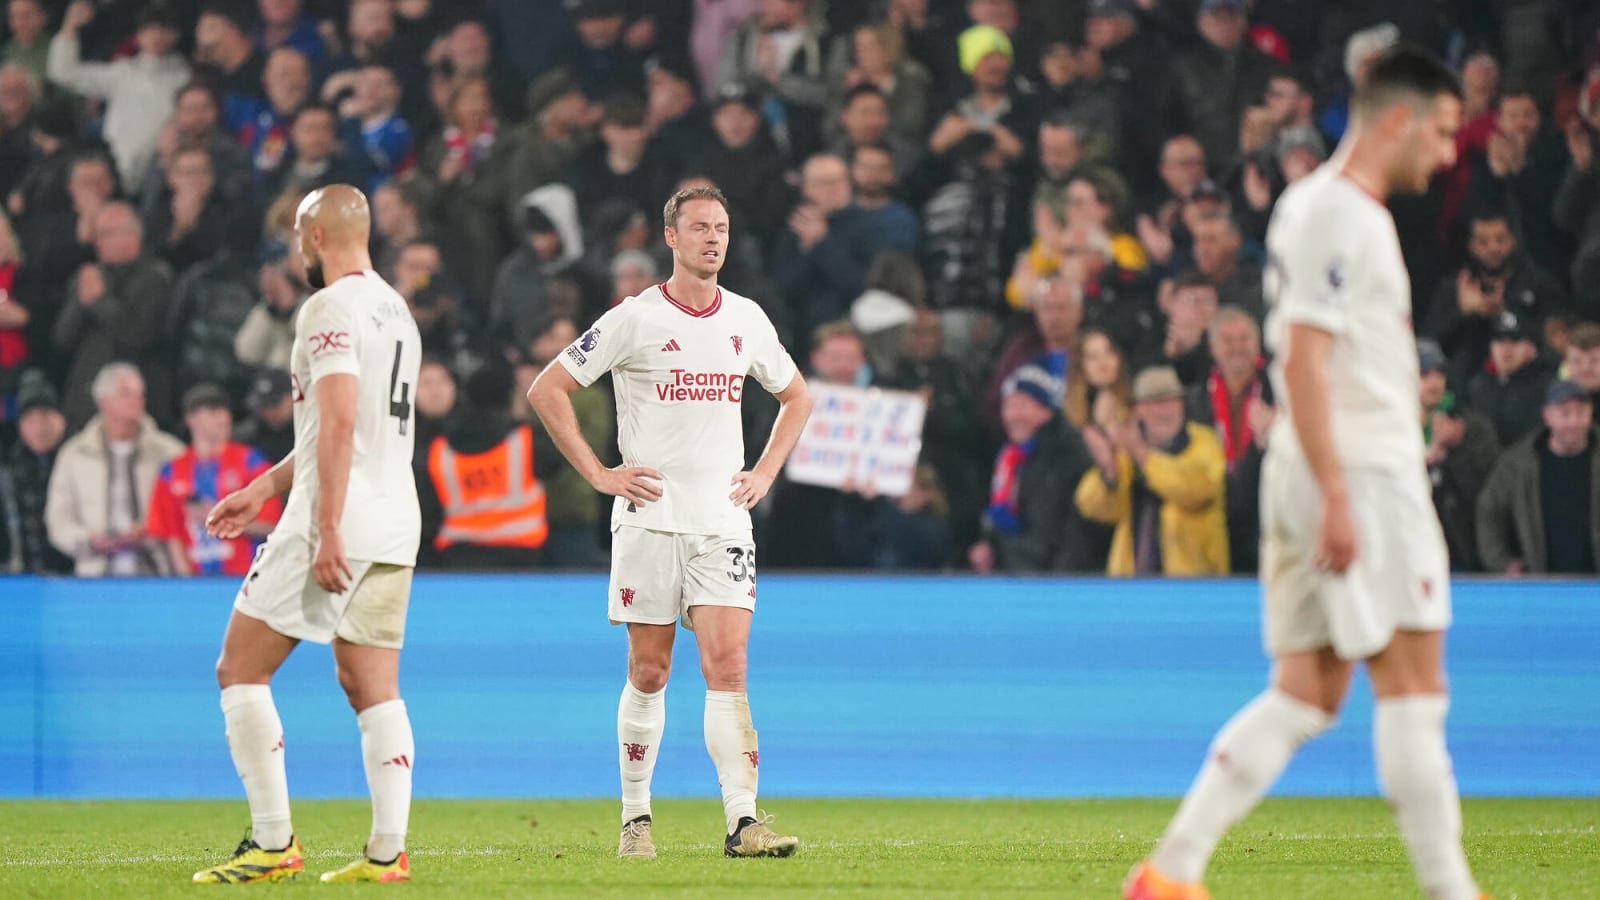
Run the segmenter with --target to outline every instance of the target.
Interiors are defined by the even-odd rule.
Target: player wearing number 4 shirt
[[[314,293],[298,315],[291,365],[296,440],[292,454],[245,488],[224,498],[208,516],[208,530],[220,537],[233,537],[254,519],[265,501],[293,488],[281,519],[257,555],[235,600],[217,669],[229,748],[249,801],[253,829],[226,863],[195,873],[194,882],[232,884],[293,878],[304,866],[304,852],[291,826],[284,760],[287,746],[268,682],[300,640],[331,643],[341,686],[356,713],[373,811],[372,829],[361,859],[322,876],[322,881],[406,881],[411,874],[405,850],[414,752],[410,722],[398,689],[398,661],[420,532],[420,518],[412,467],[414,420],[411,398],[421,360],[419,333],[404,300],[373,271],[367,250],[370,213],[365,196],[353,186],[334,185],[309,194],[297,210],[296,227]]]
[[[727,825],[724,847],[727,857],[790,856],[799,840],[773,832],[755,804],[760,755],[746,694],[746,646],[756,598],[756,557],[748,511],[765,496],[799,437],[811,407],[807,387],[766,316],[754,302],[717,287],[717,277],[729,248],[727,201],[714,187],[678,191],[664,205],[665,240],[674,253],[673,277],[614,307],[550,364],[529,390],[530,401],[569,462],[600,492],[615,496],[609,618],[629,627],[628,677],[618,711],[618,754],[622,784],[621,857],[652,857],[650,782],[665,721],[664,697],[677,621],[694,631],[707,687],[704,721],[706,746],[719,775]],[[579,433],[570,395],[607,372],[613,373],[623,465],[604,468]],[[744,458],[740,404],[747,375],[778,398],[781,408],[765,451],[751,471],[741,471]]]
[[[1265,644],[1274,661],[1270,687],[1227,722],[1153,855],[1131,873],[1123,893],[1130,900],[1197,900],[1207,895],[1200,883],[1210,855],[1227,829],[1253,809],[1301,745],[1329,728],[1345,697],[1355,663],[1364,662],[1375,694],[1373,743],[1377,773],[1425,894],[1433,900],[1472,900],[1479,895],[1461,846],[1461,813],[1443,726],[1448,704],[1442,659],[1443,633],[1451,622],[1447,554],[1431,495],[1417,413],[1419,367],[1412,328],[1409,282],[1392,218],[1383,202],[1391,193],[1424,193],[1434,172],[1454,163],[1461,90],[1453,74],[1427,52],[1401,47],[1378,54],[1352,98],[1352,130],[1332,160],[1288,189],[1277,204],[1268,231],[1268,339],[1275,352],[1273,387],[1287,415],[1279,415],[1262,475],[1262,582]]]

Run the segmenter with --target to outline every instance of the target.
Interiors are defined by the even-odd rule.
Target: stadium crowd
[[[1466,98],[1458,161],[1424,196],[1392,202],[1410,273],[1422,379],[1417,419],[1456,570],[1514,574],[1600,572],[1600,87],[1600,6],[1575,0],[1479,0],[1471,3],[1257,0],[180,0],[7,0],[0,71],[0,572],[243,574],[262,531],[223,543],[204,536],[204,510],[291,450],[294,385],[286,372],[296,311],[310,293],[291,223],[304,192],[342,181],[372,195],[374,260],[412,307],[428,354],[416,392],[416,473],[425,516],[425,567],[601,567],[609,504],[564,464],[520,395],[535,375],[603,312],[671,271],[660,237],[662,201],[677,187],[715,183],[729,196],[735,233],[722,283],[761,302],[813,381],[919,392],[928,402],[920,465],[904,497],[781,482],[759,513],[765,566],[1194,575],[1255,571],[1259,469],[1276,414],[1260,335],[1274,273],[1261,245],[1276,197],[1325,159],[1346,126],[1346,98],[1373,54],[1403,38],[1435,49],[1460,70]],[[585,438],[614,448],[615,411],[606,387],[574,396]],[[761,390],[746,391],[747,454],[758,455],[776,407]]]

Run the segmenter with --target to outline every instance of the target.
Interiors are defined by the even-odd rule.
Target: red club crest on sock
[[[624,743],[623,745],[629,762],[639,762],[644,760],[650,745],[635,743]]]

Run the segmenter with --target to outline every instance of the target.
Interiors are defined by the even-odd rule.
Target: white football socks
[[[1444,723],[1449,703],[1445,695],[1423,694],[1377,700],[1374,715],[1374,746],[1379,782],[1392,807],[1421,885],[1431,900],[1472,900],[1479,895],[1461,846],[1462,821],[1457,789],[1445,740]]]
[[[1217,733],[1206,760],[1151,859],[1156,868],[1168,877],[1185,883],[1200,883],[1211,854],[1226,831],[1251,811],[1280,775],[1300,745],[1327,729],[1333,718],[1321,709],[1270,688],[1244,707]]]
[[[396,699],[370,706],[358,713],[357,719],[362,735],[362,755],[372,806],[372,828],[366,848],[367,858],[379,862],[392,862],[404,850],[412,791],[412,770],[415,754],[413,733],[404,700]]]
[[[706,748],[717,770],[722,792],[729,835],[742,817],[756,817],[756,797],[759,768],[759,750],[746,693],[707,690],[705,699],[704,728]]]
[[[652,693],[640,692],[629,680],[623,689],[618,708],[617,731],[619,746],[618,753],[622,793],[622,821],[626,823],[650,813],[650,787],[665,722],[665,689]]]
[[[283,729],[268,684],[238,684],[221,689],[221,702],[230,752],[237,772],[244,785],[251,814],[253,840],[264,849],[279,850],[288,846],[293,837],[284,757]]]

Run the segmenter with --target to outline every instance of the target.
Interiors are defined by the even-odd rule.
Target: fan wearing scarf
[[[1061,382],[1040,366],[1031,363],[1018,369],[1003,385],[1001,415],[1006,441],[996,460],[983,527],[983,537],[969,549],[969,560],[976,571],[1010,573],[1093,569],[1104,561],[1105,543],[1086,530],[1072,503],[1073,486],[1092,464],[1079,433],[1060,415]]]
[[[1226,513],[1232,573],[1255,573],[1259,563],[1261,467],[1276,411],[1257,324],[1251,315],[1237,306],[1224,306],[1218,311],[1209,328],[1208,342],[1212,369],[1202,381],[1188,389],[1188,420],[1213,428],[1226,458]]]

